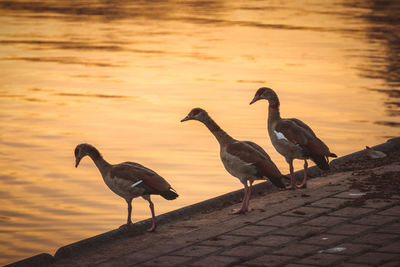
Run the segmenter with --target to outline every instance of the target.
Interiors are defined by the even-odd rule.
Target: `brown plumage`
[[[80,144],[75,149],[75,154],[76,162],[75,167],[77,167],[83,157],[87,156],[91,157],[101,174],[106,185],[116,194],[125,199],[128,205],[128,209],[127,226],[132,225],[131,217],[132,207],[132,199],[140,196],[149,202],[152,215],[152,227],[147,231],[154,231],[157,226],[154,209],[154,206],[149,196],[153,194],[159,195],[168,200],[173,200],[179,196],[166,180],[153,171],[137,163],[131,162],[125,162],[118,164],[110,164],[106,161],[95,147],[89,144]]]
[[[293,162],[294,159],[304,159],[304,178],[302,183],[298,187],[306,187],[307,177],[307,168],[308,166],[307,159],[311,159],[316,163],[318,167],[324,170],[329,170],[328,157],[337,157],[336,154],[332,153],[324,142],[318,138],[310,127],[300,120],[295,118],[285,119],[281,118],[279,108],[280,104],[277,94],[270,88],[263,87],[258,90],[250,104],[251,104],[261,99],[265,99],[269,101],[268,126],[268,130],[271,141],[276,150],[285,157],[286,161],[289,163],[291,178],[291,183],[288,189],[293,189],[297,186],[294,179]]]
[[[205,110],[198,108],[194,108],[185,118],[181,120],[183,122],[189,120],[197,120],[205,124],[207,127],[216,138],[220,145],[220,156],[226,170],[232,175],[238,178],[244,186],[244,196],[241,208],[233,211],[232,213],[237,214],[247,212],[252,189],[252,185],[255,180],[264,180],[268,179],[276,186],[281,188],[285,187],[281,180],[283,176],[265,151],[258,145],[249,141],[239,141],[234,139],[219,127],[211,118]]]

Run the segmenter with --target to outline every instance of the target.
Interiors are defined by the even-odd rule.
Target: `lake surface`
[[[266,132],[267,102],[261,101],[249,106],[256,90],[263,85],[274,88],[280,97],[282,117],[298,117],[311,126],[339,157],[400,135],[400,52],[399,1],[305,1],[192,1],[0,1],[0,264],[5,264],[43,252],[54,253],[58,247],[117,228],[126,221],[126,203],[106,187],[90,158],[83,159],[78,169],[74,168],[74,149],[77,144],[85,142],[95,145],[109,162],[135,161],[153,169],[168,180],[181,196],[177,200],[167,201],[157,196],[153,198],[157,215],[241,188],[240,182],[225,171],[219,158],[219,144],[200,122],[179,122],[194,107],[201,107],[207,110],[220,126],[237,139],[252,140],[263,146],[284,174],[289,171],[283,158],[273,149]],[[147,201],[136,199],[133,203],[134,222],[151,217]],[[302,167],[302,162],[297,161],[296,170]]]

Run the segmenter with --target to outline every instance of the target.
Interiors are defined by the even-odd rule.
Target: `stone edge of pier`
[[[73,255],[79,254],[89,249],[95,248],[112,240],[140,235],[144,233],[151,224],[151,219],[147,219],[138,222],[128,229],[116,229],[85,239],[76,242],[59,248],[53,256],[47,253],[43,253],[9,264],[4,267],[47,266],[61,259],[67,258]],[[157,220],[161,223],[166,223],[184,219],[194,215],[222,208],[240,202],[243,193],[241,189],[226,194],[197,203],[174,210],[157,216]],[[400,137],[396,137],[388,140],[384,143],[372,147],[372,148],[386,153],[400,149]],[[331,168],[340,168],[341,165],[349,161],[360,157],[364,155],[365,149],[343,156],[334,160],[330,164]],[[276,190],[270,182],[263,182],[255,185],[253,188],[255,194],[262,192]],[[308,169],[308,174],[311,179],[320,176],[325,172],[314,166]],[[303,170],[295,172],[296,178],[301,179],[303,176]]]

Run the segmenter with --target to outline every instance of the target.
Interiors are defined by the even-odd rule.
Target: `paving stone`
[[[268,215],[270,210],[272,210],[274,211],[273,215],[277,215],[282,213],[284,211],[289,210],[294,208],[292,207],[298,207],[302,205],[302,203],[298,203],[298,200],[294,198],[289,198],[289,196],[285,194],[284,201],[278,203],[271,207],[272,206],[267,203],[266,204],[267,212],[264,213],[267,215]],[[269,216],[268,216],[264,218],[271,217]],[[291,192],[285,191],[289,193]]]
[[[400,242],[398,239],[397,241],[383,247],[377,250],[380,251],[385,252],[398,253],[400,256]]]
[[[212,229],[218,229],[221,231],[225,232],[233,230],[239,227],[245,226],[249,223],[253,224],[257,221],[260,220],[260,216],[262,218],[260,215],[254,212],[252,214],[251,211],[248,215],[247,213],[245,217],[239,215],[233,216],[227,220],[226,220],[210,227]]]
[[[189,265],[191,266],[195,266],[214,267],[219,267],[228,266],[239,260],[238,258],[221,256],[210,256],[196,261]]]
[[[253,236],[257,236],[264,235],[276,229],[278,227],[253,225],[247,225],[249,226],[245,226],[233,231],[229,232],[229,234],[234,235]]]
[[[397,219],[395,217],[387,216],[383,216],[375,214],[373,214],[366,217],[361,218],[355,221],[352,222],[356,224],[375,225],[382,225],[387,223],[392,222]]]
[[[187,257],[173,256],[167,255],[169,256],[163,256],[146,262],[141,264],[141,265],[148,266],[174,266],[182,263],[191,259],[192,258]]]
[[[293,244],[286,246],[283,248],[273,252],[275,253],[273,254],[280,254],[292,256],[303,256],[319,250],[322,248],[319,246],[305,244],[301,244],[297,243],[298,244]]]
[[[328,254],[324,253],[319,253],[300,260],[295,263],[298,263],[303,264],[320,265],[325,266],[329,265],[330,266],[334,266],[333,263],[341,261],[347,257],[343,255]]]
[[[339,254],[350,255],[354,255],[361,252],[366,251],[374,247],[370,245],[357,244],[351,243],[342,243],[337,245],[336,245],[323,250],[324,251],[320,251],[320,253]]]
[[[120,256],[118,259],[110,259],[110,262],[114,263],[117,267],[119,265],[123,266],[127,266],[152,259],[162,254],[157,251],[159,250],[155,250],[151,249],[147,249],[139,251],[133,253],[129,253],[125,255]]]
[[[331,196],[337,198],[352,199],[359,198],[363,195],[365,195],[365,193],[358,191],[352,190],[350,190]]]
[[[327,208],[331,208],[331,209],[339,207],[342,204],[346,201],[345,199],[337,198],[326,198],[319,200],[315,202],[311,203],[311,207],[312,206]]]
[[[388,234],[380,233],[368,233],[366,234],[353,240],[352,242],[365,244],[382,245],[388,242],[397,238],[399,238],[399,235]]]
[[[380,265],[380,267],[399,267],[400,265],[400,260],[395,260],[388,262],[384,264]]]
[[[378,199],[370,199],[366,200],[363,206],[369,208],[380,209],[393,205],[394,200]]]
[[[222,231],[216,227],[213,227],[207,226],[199,230],[195,230],[186,232],[181,235],[174,236],[174,238],[168,240],[174,240],[183,244],[178,247],[182,247],[186,246],[186,244],[203,240],[206,240],[215,236],[222,234],[227,231]],[[172,247],[176,249],[178,248],[165,242],[156,242],[159,243],[166,243],[166,245],[170,248]],[[179,226],[175,228],[181,228],[181,226]]]
[[[318,245],[324,246],[325,245],[330,245],[341,241],[349,237],[348,236],[342,235],[341,235],[321,234],[319,235],[313,236],[309,238],[302,240],[301,243],[313,244]]]
[[[93,266],[100,267],[120,267],[129,266],[130,264],[130,263],[125,261],[125,262],[120,261],[116,260],[110,260],[112,261],[108,261],[94,264]],[[70,266],[74,266],[74,264],[67,264],[65,265],[61,265],[62,266],[64,267]],[[60,266],[58,263],[57,266]]]
[[[393,207],[380,212],[378,214],[382,215],[391,216],[400,216],[400,206],[398,205]]]
[[[305,217],[311,217],[326,213],[330,211],[330,209],[314,207],[307,206],[305,207],[300,207],[292,210],[282,214],[285,215],[294,216]]]
[[[373,252],[368,252],[351,260],[351,262],[362,263],[378,266],[383,263],[387,261],[389,261],[399,256],[398,254],[385,253]]]
[[[303,224],[310,225],[328,227],[330,227],[334,225],[338,224],[347,220],[346,218],[331,216],[321,216],[319,217],[318,217],[309,221],[304,222]]]
[[[282,245],[291,241],[297,240],[297,237],[290,236],[276,235],[268,235],[264,237],[261,237],[258,239],[250,242],[251,245],[269,246],[273,247],[277,247],[282,246]]]
[[[337,266],[340,267],[370,267],[371,265],[362,264],[352,263],[344,263],[340,265]]]
[[[225,251],[220,254],[220,255],[227,256],[246,257],[247,257],[260,254],[264,252],[267,252],[272,249],[270,248],[259,246],[253,246],[245,245],[241,245]]]
[[[284,266],[287,267],[310,267],[310,265],[306,265],[296,264],[288,264]]]
[[[294,226],[274,232],[274,234],[286,235],[306,237],[312,236],[323,232],[324,230],[325,232],[325,228],[321,227],[305,225],[297,225],[295,226]]]
[[[305,203],[316,201],[323,198],[327,198],[339,193],[347,189],[347,186],[339,185],[341,184],[333,184],[320,188],[316,190],[301,190],[306,193],[310,195],[310,197],[303,199],[308,201]]]
[[[284,263],[294,259],[296,258],[290,256],[270,255],[264,255],[262,256],[257,258],[243,263],[243,264],[251,266],[266,266],[270,267],[277,266],[283,266]]]
[[[262,225],[268,225],[281,227],[285,227],[291,224],[297,223],[304,220],[303,218],[291,216],[285,216],[280,215],[276,216],[257,222],[257,224]]]
[[[378,232],[383,232],[395,234],[400,234],[400,223],[394,223],[387,225],[378,230]]]
[[[364,225],[347,224],[343,224],[332,228],[327,232],[332,234],[347,235],[356,235],[360,233],[369,229],[372,229],[372,227]]]
[[[371,209],[362,208],[354,207],[346,207],[330,213],[328,214],[332,216],[351,217],[356,217],[362,215],[363,215],[372,211]]]
[[[213,252],[215,252],[221,249],[220,247],[208,246],[203,246],[195,245],[193,246],[186,247],[173,253],[173,255],[196,257],[197,257],[212,253]]]
[[[250,239],[247,237],[241,236],[225,235],[221,235],[219,236],[213,237],[200,243],[201,245],[220,246],[233,246],[246,241]]]

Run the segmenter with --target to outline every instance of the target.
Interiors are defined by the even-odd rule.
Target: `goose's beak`
[[[75,167],[77,168],[80,162],[81,158],[77,157],[76,160]]]
[[[251,102],[248,104],[250,105],[256,102],[257,101],[261,99],[257,96],[255,96]]]
[[[188,114],[184,119],[181,120],[181,122],[184,122],[191,119]]]

